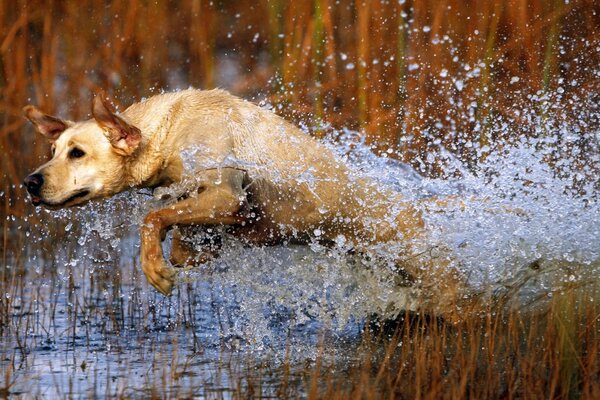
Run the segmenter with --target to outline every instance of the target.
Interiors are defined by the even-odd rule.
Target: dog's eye
[[[85,154],[85,152],[78,148],[73,148],[69,153],[69,157],[72,158],[80,158],[84,156]]]
[[[56,148],[57,147],[53,146],[51,148],[51,155],[54,156],[55,154]]]

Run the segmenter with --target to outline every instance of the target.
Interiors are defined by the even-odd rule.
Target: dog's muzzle
[[[35,206],[41,203],[41,198],[39,197],[41,188],[43,184],[44,180],[42,174],[37,173],[27,176],[24,181],[24,184],[28,192],[31,196],[32,202]]]

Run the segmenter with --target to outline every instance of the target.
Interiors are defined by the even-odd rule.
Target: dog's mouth
[[[82,190],[77,192],[69,197],[65,200],[59,203],[53,203],[45,201],[40,197],[32,195],[31,200],[34,206],[44,205],[49,208],[55,209],[62,208],[69,205],[72,202],[78,199],[86,197],[91,192],[88,190]]]

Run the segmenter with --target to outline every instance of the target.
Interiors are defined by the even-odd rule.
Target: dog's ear
[[[57,140],[60,135],[69,127],[69,123],[58,118],[45,114],[34,106],[28,105],[23,108],[23,111],[27,119],[32,122],[38,132],[47,138],[51,143]]]
[[[115,152],[123,156],[129,156],[138,148],[141,140],[141,133],[138,128],[126,122],[111,111],[111,106],[102,94],[98,94],[93,98],[92,110],[92,114],[97,123],[105,130],[106,137],[108,138]]]

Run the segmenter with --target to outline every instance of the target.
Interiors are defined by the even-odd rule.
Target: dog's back
[[[141,132],[148,132],[154,136],[164,135],[164,138],[146,138],[150,140],[164,140],[161,144],[165,152],[181,150],[190,147],[204,148],[203,150],[210,153],[212,163],[221,162],[228,157],[233,157],[248,166],[254,166],[259,174],[268,174],[285,179],[295,178],[305,173],[313,173],[319,176],[323,172],[320,166],[333,167],[332,171],[327,171],[324,175],[329,176],[333,173],[346,173],[345,165],[338,162],[330,150],[292,124],[268,110],[218,89],[208,91],[190,89],[181,91],[156,95],[131,106],[122,114],[143,128]],[[207,158],[202,154],[196,154],[201,158]]]
[[[253,200],[261,208],[261,212],[270,217],[268,222],[279,230],[301,231],[318,226],[333,226],[332,217],[340,217],[340,225],[356,217],[354,211],[361,206],[356,202],[357,192],[362,189],[359,181],[351,183],[346,166],[337,159],[333,152],[313,138],[275,114],[221,90],[205,91],[190,89],[184,91],[162,94],[133,105],[124,112],[124,116],[138,125],[144,126],[141,132],[154,132],[154,136],[144,139],[151,144],[155,144],[163,159],[177,156],[188,148],[193,156],[191,170],[221,166],[232,166],[245,169],[252,183],[250,189],[254,193]]]

